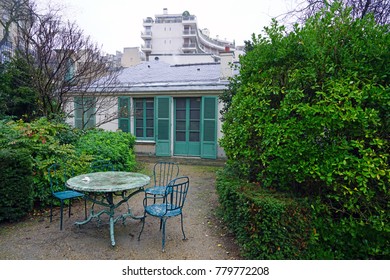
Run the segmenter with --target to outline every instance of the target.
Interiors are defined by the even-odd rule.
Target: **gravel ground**
[[[158,260],[162,259],[189,260],[232,260],[241,259],[238,248],[233,237],[216,215],[218,201],[215,189],[215,175],[219,167],[199,165],[199,162],[195,164],[180,164],[180,175],[190,176],[190,187],[184,211],[184,227],[187,239],[183,242],[179,217],[168,219],[167,225],[165,253],[161,252],[161,233],[159,229],[159,220],[153,217],[146,217],[145,228],[140,241],[138,241],[138,235],[141,228],[140,220],[127,219],[124,226],[120,221],[115,226],[115,232],[116,246],[111,246],[109,231],[108,219],[104,218],[100,226],[94,221],[79,227],[73,224],[77,221],[82,220],[84,211],[82,202],[75,202],[72,208],[72,216],[68,218],[67,209],[64,213],[64,227],[62,231],[59,230],[59,209],[55,209],[52,224],[49,219],[49,211],[33,215],[18,223],[0,223],[0,259],[5,260],[124,260],[132,259],[139,260]],[[141,192],[129,200],[133,211],[136,215],[142,214],[142,202],[143,194]],[[143,173],[150,175],[154,163],[144,163]]]

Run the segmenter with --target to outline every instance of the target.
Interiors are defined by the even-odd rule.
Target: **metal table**
[[[96,218],[100,224],[100,215],[105,214],[109,215],[110,232],[111,244],[115,247],[114,224],[121,218],[123,224],[127,217],[138,219],[144,218],[134,216],[128,204],[128,200],[137,193],[144,191],[144,186],[150,183],[150,177],[139,173],[127,172],[107,171],[109,172],[97,172],[79,175],[71,178],[67,180],[66,184],[68,188],[85,193],[88,200],[92,201],[92,205],[89,217],[85,221],[76,222],[77,225],[83,225]],[[115,217],[115,209],[124,203],[127,203],[127,213],[121,214]],[[94,208],[95,204],[97,204],[105,207],[105,209],[95,213]],[[117,202],[114,201],[114,195],[119,196],[121,199]]]

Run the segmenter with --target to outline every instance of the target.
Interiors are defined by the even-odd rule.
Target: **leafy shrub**
[[[76,145],[76,150],[79,155],[88,155],[92,157],[96,160],[109,160],[114,164],[114,169],[118,171],[132,171],[136,168],[135,152],[134,154],[135,137],[131,134],[119,131],[115,132],[96,129],[94,130],[90,130],[80,137]]]
[[[92,157],[82,156],[77,156],[73,145],[69,144],[61,144],[59,135],[63,133],[66,134],[71,129],[69,125],[63,123],[53,122],[49,122],[46,118],[42,118],[30,123],[26,123],[22,121],[4,123],[0,122],[0,145],[4,148],[16,149],[23,148],[28,150],[29,154],[33,161],[33,193],[32,195],[35,207],[43,207],[49,205],[52,199],[47,170],[50,165],[56,162],[66,162],[75,170],[76,174],[86,172]]]
[[[390,94],[388,65],[390,65],[390,27],[377,25],[371,16],[355,20],[349,16],[350,11],[341,9],[337,3],[329,10],[322,12],[311,18],[301,27],[297,25],[287,34],[284,27],[275,22],[266,29],[266,36],[253,37],[253,49],[240,59],[240,74],[234,81],[230,105],[225,109],[223,129],[224,136],[221,142],[230,163],[238,162],[236,173],[247,180],[260,182],[265,186],[307,197],[314,201],[321,200],[318,204],[314,203],[313,207],[322,211],[314,211],[318,223],[317,234],[335,251],[341,252],[338,256],[348,258],[380,258],[388,253],[385,249],[390,232],[389,191],[390,174],[389,165],[389,146]],[[367,242],[368,246],[360,246],[358,242]],[[337,240],[333,246],[329,240]],[[332,227],[332,231],[326,230],[327,226]],[[337,238],[344,235],[349,237]]]
[[[248,259],[298,259],[305,258],[306,252],[312,238],[311,217],[311,211],[305,202],[293,199],[270,190],[265,189],[256,184],[248,183],[230,175],[226,171],[218,173],[217,180],[217,191],[219,195],[222,213],[224,219],[228,224],[236,236],[236,239],[241,248],[243,256]]]
[[[33,185],[32,170],[32,160],[27,150],[21,149],[1,149],[0,154],[0,221],[6,220],[11,221],[16,221],[22,218],[32,210],[33,202],[32,190]]]

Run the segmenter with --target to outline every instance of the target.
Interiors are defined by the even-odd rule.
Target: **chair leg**
[[[184,232],[183,221],[183,216],[181,213],[181,227],[183,235],[183,240],[186,240],[187,239]]]
[[[165,252],[165,233],[166,223],[166,219],[162,218],[161,217],[162,229],[162,252]]]
[[[63,204],[64,204],[62,200],[61,199],[60,208],[60,230],[62,230],[63,222]]]
[[[141,218],[142,220],[142,227],[138,237],[138,241],[140,241],[140,238],[142,233],[144,229],[146,214],[147,213],[145,213],[143,218]]]

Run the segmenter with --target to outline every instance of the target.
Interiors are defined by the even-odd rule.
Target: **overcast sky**
[[[139,47],[143,42],[140,36],[143,29],[143,19],[163,13],[163,8],[167,8],[169,14],[179,14],[188,11],[197,17],[198,29],[208,28],[211,36],[231,41],[235,40],[236,45],[243,45],[244,40],[249,40],[252,33],[260,34],[264,26],[268,26],[272,18],[280,15],[291,9],[293,0],[173,0],[143,0],[139,1],[129,0],[38,0],[44,3],[53,3],[61,6],[66,18],[76,22],[86,35],[90,35],[94,41],[101,45],[104,52],[113,54],[117,51],[123,51],[123,47]]]

